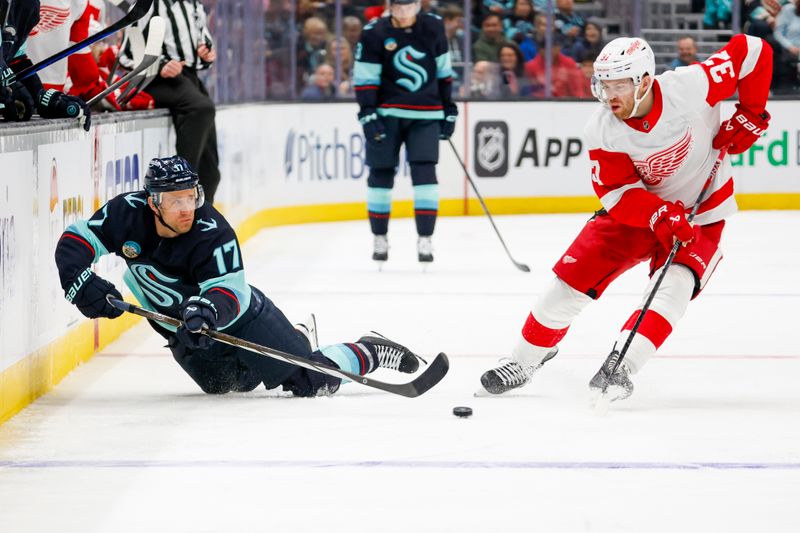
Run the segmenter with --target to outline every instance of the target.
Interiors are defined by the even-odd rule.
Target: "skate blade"
[[[473,397],[480,398],[497,398],[503,396],[503,394],[494,394],[489,392],[485,389],[482,386],[481,388],[474,392]]]

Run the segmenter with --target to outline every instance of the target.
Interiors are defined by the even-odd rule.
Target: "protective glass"
[[[203,205],[204,197],[202,191],[199,187],[192,190],[193,194],[189,195],[182,192],[166,192],[158,194],[158,207],[163,210],[169,212],[192,211]]]
[[[592,80],[592,91],[595,97],[604,103],[608,102],[611,98],[618,97],[622,98],[633,95],[635,87],[632,79],[612,80],[600,80],[595,76]]]

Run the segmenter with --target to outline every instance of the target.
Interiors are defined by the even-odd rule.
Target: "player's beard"
[[[628,99],[616,98],[616,97],[608,101],[609,108],[617,119],[623,120],[628,119],[633,109],[633,101],[625,101]]]

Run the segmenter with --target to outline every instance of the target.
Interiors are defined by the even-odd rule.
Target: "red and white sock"
[[[681,265],[673,265],[668,271],[643,320],[626,353],[624,360],[632,373],[638,372],[669,336],[677,323],[684,314],[692,297],[695,285],[694,273]],[[629,317],[621,331],[617,341],[617,349],[621,349],[627,340],[635,322],[640,314],[641,306]],[[645,300],[650,293],[660,272],[656,272],[644,295]]]
[[[572,321],[592,300],[590,297],[574,289],[556,277],[550,284],[534,306],[523,327],[522,334],[512,352],[512,356],[515,361],[527,365],[538,365],[545,357],[563,338],[566,334]]]

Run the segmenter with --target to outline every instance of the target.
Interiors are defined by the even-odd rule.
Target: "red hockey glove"
[[[671,250],[676,239],[684,245],[689,244],[693,239],[694,235],[693,226],[686,220],[684,205],[679,201],[675,203],[666,202],[657,209],[650,217],[650,229],[654,232],[656,237],[659,241],[667,250]]]
[[[740,104],[736,104],[737,110],[730,119],[722,122],[719,131],[713,140],[712,146],[715,150],[729,145],[728,154],[740,154],[750,148],[767,129],[770,115],[766,110],[760,114],[752,112]]]
[[[143,91],[139,91],[127,102],[123,105],[124,109],[129,111],[138,110],[150,110],[155,108],[155,103],[153,97],[149,94]]]
[[[101,93],[108,88],[108,84],[103,80],[99,78],[92,84],[87,86],[77,87],[74,86],[70,89],[69,94],[77,96],[87,102],[97,95]],[[121,111],[122,109],[117,101],[115,91],[105,96],[97,105],[102,103],[107,105],[110,110]]]

